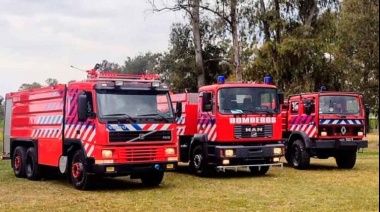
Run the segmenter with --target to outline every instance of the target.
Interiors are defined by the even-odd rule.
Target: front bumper
[[[106,176],[122,176],[135,175],[152,172],[168,172],[173,171],[177,168],[178,164],[178,162],[160,162],[154,163],[150,162],[152,163],[130,164],[93,164],[88,166],[89,173],[92,174]]]
[[[244,166],[244,167],[253,165],[278,164],[280,158],[284,156],[284,144],[267,144],[269,145],[253,146],[241,146],[243,145],[235,146],[228,146],[218,145],[214,147],[214,152],[208,154],[208,160],[211,165],[215,165],[219,167],[224,166],[228,167],[235,166],[233,167],[240,166]],[[226,151],[224,150],[233,150],[234,154],[233,156],[226,156],[222,154]],[[274,151],[275,148],[280,148],[281,150],[280,154],[275,154]],[[228,159],[228,165],[226,162]]]
[[[367,148],[368,146],[368,141],[366,140],[350,140],[342,139],[338,139],[336,140],[316,140],[312,141],[312,148],[321,149],[335,149],[354,148]]]

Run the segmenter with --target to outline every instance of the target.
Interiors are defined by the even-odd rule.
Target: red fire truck
[[[279,107],[279,96],[283,101],[283,95],[279,95],[275,85],[254,83],[225,83],[224,77],[220,76],[218,79],[218,84],[210,85],[199,88],[199,93],[183,93],[171,95],[172,102],[176,104],[177,108],[181,108],[182,116],[177,119],[177,133],[179,137],[179,162],[189,163],[191,171],[200,176],[205,176],[216,170],[223,171],[228,168],[248,167],[253,174],[260,175],[266,174],[270,166],[278,165],[282,166],[280,159],[284,154],[284,146],[281,141],[281,115]],[[266,82],[271,83],[271,79],[267,77]]]
[[[10,159],[16,177],[26,177],[30,180],[37,180],[47,173],[45,167],[57,167],[62,174],[68,174],[75,188],[81,190],[87,189],[92,184],[95,176],[125,176],[129,175],[134,179],[139,179],[148,186],[156,186],[160,184],[166,171],[175,170],[178,162],[176,127],[174,111],[170,99],[168,87],[160,82],[157,75],[136,75],[105,73],[99,73],[95,68],[89,72],[87,80],[30,90],[11,93],[6,95],[3,159]],[[167,98],[167,107],[158,108],[157,98]]]
[[[286,102],[283,106],[283,134],[286,150],[285,158],[295,169],[305,169],[309,167],[311,157],[322,159],[326,159],[330,157],[334,157],[339,168],[349,169],[353,168],[356,162],[357,153],[359,149],[368,147],[368,141],[362,139],[366,134],[366,124],[369,114],[369,109],[363,103],[362,95],[358,93],[342,92],[328,92],[323,85],[321,92],[297,94],[289,96]]]

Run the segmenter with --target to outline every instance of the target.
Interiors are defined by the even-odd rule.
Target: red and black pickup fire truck
[[[330,157],[334,157],[339,168],[351,169],[355,166],[357,153],[359,149],[368,147],[368,141],[363,139],[367,132],[366,122],[368,121],[369,112],[369,108],[364,105],[362,95],[358,93],[325,91],[327,90],[323,85],[320,92],[290,95],[283,107],[283,134],[286,150],[285,158],[295,169],[304,169],[309,167],[311,157],[322,159],[326,159]]]
[[[215,170],[223,171],[227,168],[249,167],[249,169],[253,174],[262,175],[266,174],[270,166],[278,165],[282,166],[280,159],[284,154],[284,146],[281,142],[281,116],[279,104],[283,98],[283,94],[280,95],[275,86],[270,84],[272,78],[266,78],[266,83],[226,83],[223,76],[218,76],[218,84],[210,85],[199,88],[199,93],[183,93],[171,95],[172,102],[176,104],[177,108],[181,108],[182,116],[177,119],[177,133],[179,137],[179,161],[189,164],[194,173],[200,176],[204,176]]]
[[[16,177],[26,177],[31,180],[37,180],[48,173],[44,172],[46,167],[57,167],[62,174],[69,174],[75,188],[81,190],[87,189],[93,182],[94,176],[130,176],[135,179],[140,179],[145,184],[151,186],[158,186],[162,181],[165,171],[175,170],[178,162],[176,127],[174,111],[170,102],[169,90],[167,86],[161,83],[157,75],[134,75],[110,73],[99,73],[96,68],[88,72],[88,78],[85,80],[30,90],[10,93],[6,95],[3,159],[10,159]],[[158,98],[167,98],[167,107],[158,107]]]

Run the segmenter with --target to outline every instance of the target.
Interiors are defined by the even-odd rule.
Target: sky
[[[155,52],[162,52],[168,50],[170,28],[173,22],[184,22],[183,14],[171,12],[152,13],[150,4],[145,0],[114,0],[110,1],[90,0],[77,1],[73,0],[58,1],[46,0],[1,0],[0,13],[0,96],[7,93],[17,91],[21,84],[37,82],[43,84],[47,78],[55,78],[61,83],[66,83],[71,80],[80,80],[85,79],[86,73],[69,67],[72,65],[85,70],[93,68],[95,64],[105,59],[111,62],[123,64],[127,57],[132,57],[148,51]]]

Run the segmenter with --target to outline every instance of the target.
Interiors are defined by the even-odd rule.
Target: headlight
[[[321,132],[321,136],[327,136],[327,132],[323,131]]]
[[[228,149],[226,150],[225,151],[225,155],[226,157],[230,157],[234,156],[234,150]]]
[[[112,158],[113,154],[112,150],[102,150],[102,157],[105,158]]]
[[[156,87],[156,88],[160,86],[160,82],[155,82],[157,81],[153,82],[152,83],[152,87]]]
[[[173,148],[166,148],[165,150],[165,154],[168,155],[174,155],[175,153],[175,149]]]
[[[358,132],[358,136],[363,136],[364,135],[363,132]]]
[[[275,155],[279,155],[282,154],[282,148],[274,148],[273,152],[274,152]]]

